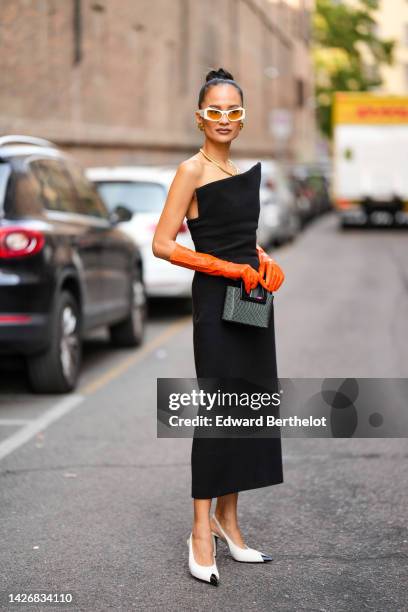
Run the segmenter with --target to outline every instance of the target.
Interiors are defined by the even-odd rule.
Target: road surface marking
[[[178,332],[181,328],[191,321],[191,315],[185,316],[167,327],[163,333],[159,334],[148,343],[144,345],[135,353],[126,358],[118,365],[109,370],[92,382],[79,389],[79,393],[75,393],[68,396],[63,399],[39,417],[31,420],[17,419],[6,419],[0,420],[0,425],[5,424],[24,424],[24,427],[0,443],[0,460],[24,444],[38,433],[45,430],[48,426],[69,412],[84,401],[86,397],[92,394],[111,381],[119,376],[132,366],[137,363],[156,348]]]
[[[30,419],[20,419],[16,418],[12,419],[8,419],[4,418],[6,419],[0,419],[0,427],[3,426],[7,426],[24,425],[29,423],[33,421]]]
[[[165,342],[179,331],[183,327],[188,323],[191,323],[191,314],[178,320],[167,327],[165,331],[154,338],[149,342],[141,347],[138,351],[125,358],[122,362],[108,370],[99,377],[79,389],[79,392],[88,395],[92,394],[122,374],[132,366],[139,362],[156,348]]]
[[[2,442],[0,444],[0,460],[25,443],[33,437],[39,432],[44,430],[53,422],[57,420],[77,406],[85,399],[84,396],[77,394],[72,394],[59,402],[40,416],[30,422],[21,429]]]

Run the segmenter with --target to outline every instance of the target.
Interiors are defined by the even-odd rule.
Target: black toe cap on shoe
[[[217,586],[218,586],[219,581],[216,575],[215,574],[211,574],[210,581],[212,585]]]
[[[262,557],[264,562],[268,562],[273,560],[273,557],[269,556],[271,555],[262,554]]]

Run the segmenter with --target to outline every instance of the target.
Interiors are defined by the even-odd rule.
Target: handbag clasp
[[[251,289],[249,293],[246,292],[244,283],[242,278],[241,281],[241,290],[240,299],[250,301],[263,304],[266,303],[267,297],[267,293],[265,288],[259,283],[255,288]]]

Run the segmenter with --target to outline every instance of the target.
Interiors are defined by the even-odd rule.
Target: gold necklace
[[[237,166],[229,159],[228,160],[229,163],[235,167],[236,172],[234,173],[231,172],[223,168],[217,161],[213,159],[204,152],[202,148],[199,148],[200,152],[210,161],[216,165],[219,168],[226,173],[232,176],[234,176],[239,173]]]

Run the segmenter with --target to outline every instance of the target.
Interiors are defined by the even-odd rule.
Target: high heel
[[[214,534],[213,537],[214,554],[213,552],[214,563],[208,566],[199,564],[195,561],[192,544],[192,532],[187,540],[187,544],[189,548],[189,569],[191,574],[198,579],[209,583],[217,587],[219,583],[219,574],[217,566],[215,561],[216,551],[216,546]]]
[[[234,559],[241,562],[266,562],[274,560],[270,555],[268,555],[249,547],[241,548],[232,541],[221,526],[214,514],[212,517],[218,528],[222,536],[212,531],[213,536],[217,539],[218,537],[227,544],[231,554]]]

